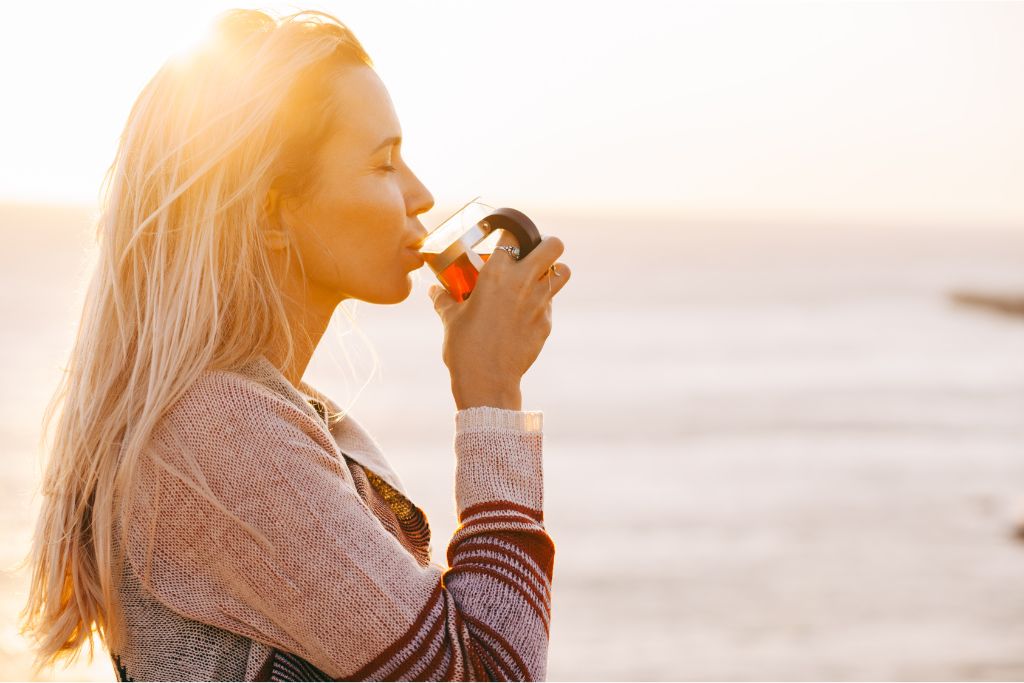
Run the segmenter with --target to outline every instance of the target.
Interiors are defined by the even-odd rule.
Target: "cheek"
[[[320,202],[320,206],[325,208],[335,221],[343,221],[348,224],[371,225],[385,224],[400,218],[404,212],[404,200],[398,184],[386,174],[371,173],[356,177],[338,185],[338,190],[332,192]]]
[[[362,178],[361,182],[353,185],[344,200],[340,201],[339,213],[345,215],[346,231],[352,234],[362,243],[392,249],[401,245],[406,225],[404,198],[398,185],[391,175],[372,175]]]
[[[314,234],[309,235],[303,248],[303,256],[316,261],[315,269],[320,277],[332,280],[347,279],[352,276],[362,279],[390,268],[402,267],[402,247],[406,223],[403,198],[396,184],[383,178],[368,177],[350,185],[349,192],[320,198],[311,224],[315,224]]]

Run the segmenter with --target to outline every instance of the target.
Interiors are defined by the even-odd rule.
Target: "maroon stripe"
[[[547,630],[547,622],[550,617],[550,610],[542,599],[538,598],[529,588],[522,586],[500,572],[494,569],[488,564],[465,562],[455,568],[456,573],[463,570],[473,573],[485,573],[500,579],[508,586],[512,588],[526,600],[535,611]]]
[[[523,575],[522,568],[507,562],[493,558],[485,557],[474,557],[457,563],[456,568],[471,567],[500,567],[507,570],[522,581],[525,587],[515,584],[516,586],[525,591],[542,606],[546,607],[546,596],[544,592],[537,588],[528,580]]]
[[[487,567],[472,565],[461,565],[458,567],[450,569],[445,573],[473,573],[486,575],[496,579],[506,585],[510,587],[522,596],[529,606],[534,610],[544,627],[545,632],[549,634],[548,626],[545,615],[546,610],[535,603],[531,595],[523,588],[498,572]]]
[[[479,641],[475,641],[478,655],[485,665],[485,668],[489,676],[489,680],[506,681],[508,677],[503,667],[498,663],[493,655],[488,650],[485,643]]]
[[[450,650],[451,654],[450,661],[445,673],[444,680],[448,681],[452,680],[455,668],[456,657],[461,654],[461,649],[454,645]],[[463,618],[461,613],[458,609],[454,609],[454,614],[456,631],[461,642],[462,639],[464,626],[463,625]]]
[[[443,604],[441,613],[434,623],[425,637],[422,645],[402,664],[392,672],[387,675],[387,680],[398,680],[429,652],[430,647],[433,643],[438,632],[441,628],[444,621],[445,611],[447,606]],[[444,650],[444,643],[442,638],[441,650]]]
[[[445,674],[442,680],[447,681],[453,680],[454,671],[455,671],[456,654],[456,650],[453,648],[449,650],[449,662],[446,668]]]
[[[475,641],[469,639],[466,643],[466,649],[469,655],[469,660],[471,667],[471,671],[470,680],[485,680],[483,674],[487,674],[478,654]]]
[[[556,548],[554,542],[548,534],[531,531],[495,531],[488,534],[498,539],[516,546],[532,558],[547,576],[550,582],[553,578],[553,567]]]
[[[353,675],[350,680],[364,680],[386,664],[410,643],[414,640],[439,599],[443,599],[441,594],[442,588],[440,580],[426,604],[409,629],[389,647]]]
[[[509,501],[490,501],[473,505],[466,508],[460,513],[459,518],[460,522],[464,518],[483,511],[506,511],[511,510],[521,512],[530,516],[536,521],[543,521],[543,511],[535,509]]]
[[[528,525],[535,521],[521,516],[511,515],[488,515],[488,516],[475,518],[460,524],[460,529],[466,528],[470,528],[481,525],[498,522],[514,522]]]
[[[529,671],[522,659],[514,649],[498,634],[492,629],[484,623],[467,615],[463,615],[468,624],[476,628],[492,639],[499,646],[504,650],[520,669],[521,675],[514,677],[519,680],[527,680],[529,675]]]
[[[538,530],[483,530],[479,533],[459,540],[454,544],[449,544],[446,554],[446,558],[450,566],[455,564],[454,559],[464,544],[468,543],[485,542],[487,537],[498,539],[515,546],[529,556],[542,570],[550,583],[553,577],[553,568],[555,548],[553,541],[545,532]]]
[[[514,677],[514,672],[512,668],[504,659],[498,651],[471,625],[467,626],[474,635],[473,636],[479,648],[479,653],[492,663],[492,668],[498,675],[502,676],[502,680],[512,680]]]
[[[429,681],[436,672],[443,660],[444,655],[450,648],[449,644],[445,636],[442,636],[440,647],[417,679],[423,681]]]
[[[541,576],[536,569],[522,561],[518,556],[512,553],[506,548],[495,543],[486,542],[479,540],[479,537],[474,537],[459,545],[457,552],[455,553],[456,563],[459,555],[464,552],[469,552],[475,550],[492,550],[512,559],[521,564],[521,570],[527,572],[531,576],[542,586],[549,589],[550,579],[547,577]],[[523,552],[535,562],[535,558],[524,550]]]

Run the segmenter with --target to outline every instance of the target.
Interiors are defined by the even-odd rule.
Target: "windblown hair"
[[[285,366],[294,358],[294,340],[286,322],[283,294],[267,245],[284,233],[266,208],[270,191],[298,200],[309,195],[315,180],[316,153],[337,117],[330,81],[340,68],[373,64],[357,39],[337,18],[323,12],[305,11],[278,18],[253,10],[231,10],[219,16],[207,40],[192,52],[169,60],[140,93],[131,111],[103,185],[97,231],[98,256],[67,367],[43,417],[41,445],[47,456],[42,483],[42,504],[29,557],[31,590],[21,616],[21,634],[31,636],[36,673],[60,661],[73,662],[86,642],[92,662],[94,632],[109,646],[120,640],[112,562],[115,500],[127,506],[136,465],[159,418],[206,369],[234,369],[273,349],[283,350]],[[52,426],[52,446],[45,443]]]

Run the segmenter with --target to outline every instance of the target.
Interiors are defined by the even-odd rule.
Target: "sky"
[[[497,205],[700,216],[745,220],[1020,226],[1024,223],[1024,3],[728,2],[386,1],[247,4],[243,2],[94,2],[5,3],[0,38],[4,106],[0,112],[0,202],[95,202],[131,103],[167,57],[198,39],[217,11],[241,5],[285,13],[301,9],[327,10],[345,22],[367,48],[395,104],[404,134],[403,155],[441,204],[456,206],[477,195]]]

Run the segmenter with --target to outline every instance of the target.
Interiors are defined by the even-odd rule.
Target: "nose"
[[[410,216],[416,216],[425,213],[434,207],[435,201],[433,196],[428,189],[416,175],[410,171],[413,181],[412,190],[407,201]]]

